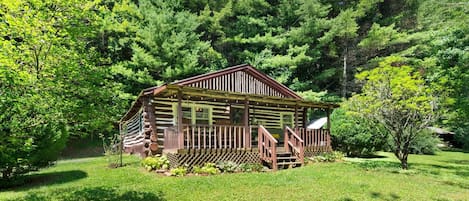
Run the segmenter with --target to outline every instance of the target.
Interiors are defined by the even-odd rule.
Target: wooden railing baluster
[[[285,137],[284,135],[285,141],[285,148],[287,152],[291,152],[290,151],[295,154],[295,155],[300,161],[303,166],[304,164],[304,140],[300,139],[302,138],[295,133],[292,129],[287,126],[285,129]],[[294,129],[298,132],[300,130],[298,129]]]
[[[277,162],[277,152],[276,150],[278,142],[262,125],[259,125],[258,134],[258,143],[261,160],[267,161],[272,163],[272,167],[275,172],[278,169]]]

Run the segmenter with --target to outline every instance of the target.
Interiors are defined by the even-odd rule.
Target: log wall
[[[289,108],[276,106],[272,106],[250,105],[249,114],[249,125],[262,125],[267,129],[284,130],[281,126],[281,121],[282,115],[292,115],[293,123],[292,127],[295,127],[295,108]],[[177,121],[176,119],[174,110],[176,110],[177,99],[171,98],[166,98],[154,97],[151,104],[154,109],[154,111],[156,122],[156,133],[158,145],[159,148],[164,148],[164,132],[166,128],[176,126]],[[230,117],[230,106],[238,108],[245,108],[242,102],[235,104],[231,104],[220,100],[220,102],[206,101],[199,101],[183,100],[182,102],[183,106],[194,104],[204,107],[205,106],[212,108],[212,120],[213,125],[232,125]],[[299,127],[304,127],[303,114],[302,108],[297,110],[298,116],[297,122]],[[189,125],[192,122],[182,122]]]

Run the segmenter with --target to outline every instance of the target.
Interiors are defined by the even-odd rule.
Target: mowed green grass
[[[458,152],[440,152],[433,156],[411,155],[409,159],[411,169],[407,171],[400,170],[398,161],[389,153],[379,153],[379,158],[365,159],[348,158],[345,162],[310,164],[304,167],[275,172],[230,174],[211,176],[166,177],[144,171],[139,165],[139,159],[133,156],[124,156],[125,168],[108,169],[105,157],[88,158],[59,161],[56,166],[31,174],[27,185],[17,188],[0,190],[0,200],[118,200],[298,200],[469,200],[469,154]]]

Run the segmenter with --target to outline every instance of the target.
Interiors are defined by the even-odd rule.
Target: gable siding
[[[285,98],[288,97],[281,92],[246,72],[242,71],[237,71],[232,73],[222,75],[208,79],[202,80],[195,82],[187,84],[187,86],[200,88],[204,88],[214,90],[232,92],[248,94],[256,94],[260,95],[281,97]]]

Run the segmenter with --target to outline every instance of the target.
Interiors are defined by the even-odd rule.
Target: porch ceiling
[[[313,102],[299,99],[289,98],[284,98],[272,96],[265,96],[253,94],[247,94],[232,92],[221,91],[199,88],[169,84],[163,86],[157,90],[153,91],[155,96],[172,97],[176,97],[180,91],[184,99],[199,100],[206,100],[231,102],[242,103],[248,100],[250,104],[271,105],[297,107],[317,108],[328,109],[338,108],[340,106],[337,104],[329,103]]]

